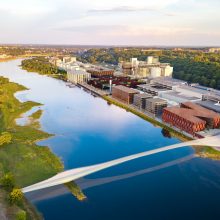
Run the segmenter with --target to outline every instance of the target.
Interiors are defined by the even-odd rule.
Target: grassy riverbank
[[[15,180],[16,187],[20,188],[38,182],[54,175],[63,170],[63,165],[60,159],[53,154],[48,147],[41,147],[35,144],[38,141],[50,137],[51,135],[39,130],[33,125],[31,123],[25,126],[20,126],[15,123],[15,119],[19,118],[20,115],[28,111],[33,107],[39,105],[39,103],[29,102],[21,103],[14,97],[14,93],[24,90],[27,88],[17,84],[9,82],[7,78],[0,77],[0,178],[4,177],[7,173],[11,173]],[[23,209],[27,212],[27,219],[35,220],[41,218],[39,216],[25,198],[19,206],[13,205],[12,207],[7,200],[8,192],[1,189],[0,194],[2,207],[1,212],[3,211],[8,219],[15,219],[16,214]],[[35,120],[39,118],[42,113],[38,111],[32,115]]]
[[[52,77],[55,78],[63,80],[67,80],[67,72],[63,70],[61,70],[52,64],[51,64],[47,58],[43,57],[34,57],[36,58],[27,59],[22,61],[21,64],[22,69],[23,69],[29,72],[36,72],[42,75],[47,75]]]

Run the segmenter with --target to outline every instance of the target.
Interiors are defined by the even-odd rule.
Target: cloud
[[[113,32],[111,31],[117,32],[125,28],[123,25],[80,25],[76,25],[74,26],[62,27],[56,28],[52,28],[55,30],[64,31],[80,33],[94,33],[96,34],[104,32],[106,33]]]
[[[151,8],[144,7],[140,7],[124,6],[121,6],[112,8],[100,9],[92,9],[88,11],[89,15],[91,12],[92,14],[95,13],[95,14],[99,13],[103,14],[101,13],[113,13],[130,12],[147,11],[156,11],[155,9]]]
[[[167,16],[175,16],[174,14],[165,12],[163,10],[153,7],[144,7],[126,6],[117,6],[119,7],[107,8],[101,8],[91,9],[87,11],[88,16],[89,15],[93,15],[93,14],[97,15],[99,14],[104,15],[108,14],[121,13],[129,13],[144,12],[148,12],[161,13]]]

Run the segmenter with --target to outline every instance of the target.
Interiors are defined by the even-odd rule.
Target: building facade
[[[125,102],[127,104],[131,104],[133,103],[134,95],[139,93],[139,92],[133,89],[131,89],[127,87],[119,85],[120,86],[114,86],[112,90],[112,97],[119,100],[120,101]]]
[[[146,104],[145,109],[146,111],[151,113],[156,116],[158,116],[162,115],[163,109],[167,107],[167,101],[163,99],[157,98],[148,98],[150,99],[146,99]]]
[[[75,84],[80,83],[88,82],[88,81],[91,77],[90,73],[83,71],[68,71],[67,73],[67,77],[68,81],[69,81]]]
[[[141,94],[136,94],[134,95],[134,99],[133,104],[140,109],[145,109],[146,107],[146,100],[153,97],[152,96],[151,94],[143,93]]]
[[[197,131],[198,132],[202,131],[206,128],[218,128],[220,125],[220,115],[214,112],[195,104],[190,102],[186,102],[181,104],[180,107],[169,107],[164,109],[162,117],[163,121],[182,130],[183,130],[190,134],[195,135]]]

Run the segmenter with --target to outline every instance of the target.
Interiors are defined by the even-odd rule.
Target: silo
[[[152,78],[160,77],[161,75],[161,68],[159,67],[152,67],[151,70],[151,74],[150,74]]]

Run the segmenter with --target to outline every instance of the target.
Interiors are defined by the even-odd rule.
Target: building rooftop
[[[164,93],[167,94],[176,98],[176,97],[181,99],[185,99],[185,101],[191,101],[202,100],[197,97],[193,96],[188,96],[179,92],[171,91],[167,91],[169,92]]]
[[[83,70],[70,70],[69,69],[68,74],[74,74],[72,75],[76,74],[81,75],[89,74],[89,73]]]
[[[211,93],[210,92],[210,91],[199,88],[191,87],[193,86],[184,85],[180,85],[179,88],[187,90],[193,92],[201,94],[202,95]]]
[[[174,114],[178,115],[183,118],[194,123],[204,123],[204,120],[201,119],[195,116],[194,115],[194,110],[189,109],[185,108],[175,107],[167,107],[169,108],[165,108],[165,110],[169,110],[168,111],[173,113]]]
[[[154,103],[159,103],[157,102],[162,103],[160,102],[164,103],[167,103],[167,101],[163,99],[159,98],[151,98],[149,99],[148,100],[148,101]]]
[[[156,78],[150,81],[153,83],[159,83],[164,84],[170,86],[174,86],[183,85],[187,83],[186,81],[175,79],[171,77],[160,77]]]
[[[137,96],[141,98],[149,98],[154,97],[150,94],[146,93],[141,93],[134,95]]]
[[[199,116],[210,117],[220,117],[220,115],[213,111],[203,107],[194,103],[190,102],[186,102],[181,104],[188,108],[193,109],[194,111],[199,113]]]
[[[220,104],[217,103],[212,101],[200,101],[196,102],[196,103],[201,106],[212,110],[216,112],[220,113]]]
[[[141,84],[143,85],[138,85],[138,88],[145,90],[150,90],[155,92],[159,92],[170,91],[169,89],[164,88],[148,84]]]
[[[119,86],[114,86],[113,89],[115,88],[125,92],[128,93],[135,94],[139,93],[139,92],[133,89],[126,87],[127,86],[117,85]]]

